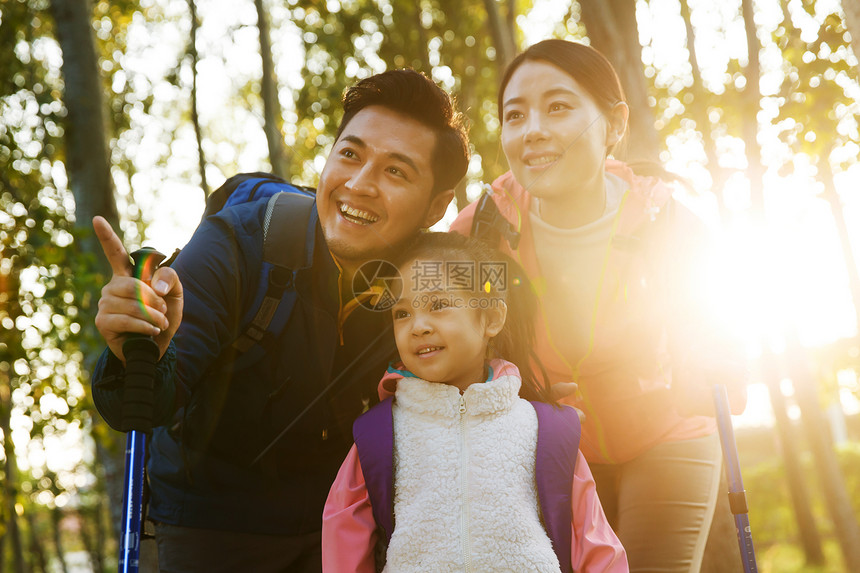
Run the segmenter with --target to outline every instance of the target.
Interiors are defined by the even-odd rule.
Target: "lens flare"
[[[149,284],[151,279],[159,264],[164,260],[165,256],[157,250],[148,247],[144,247],[139,250],[134,252],[131,256],[133,263],[133,276],[144,283]],[[145,303],[140,283],[137,283],[136,290],[136,299],[142,313],[147,319],[150,318],[150,314]]]

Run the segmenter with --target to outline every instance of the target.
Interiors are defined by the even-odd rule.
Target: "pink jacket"
[[[548,371],[551,382],[579,382],[579,395],[562,401],[585,412],[582,434],[581,450],[590,463],[620,463],[631,459],[660,443],[699,437],[715,432],[716,425],[712,417],[685,415],[686,401],[694,394],[700,396],[705,387],[689,383],[703,378],[698,372],[679,380],[673,368],[679,355],[693,355],[689,363],[697,363],[690,341],[701,341],[700,332],[678,337],[681,348],[669,348],[666,339],[666,317],[655,313],[655,294],[638,288],[635,280],[619,286],[606,281],[598,310],[594,349],[581,365],[578,380],[571,367],[581,357],[564,357],[554,350],[542,316],[538,317],[536,328],[536,351]],[[618,222],[617,236],[630,236],[664,207],[671,196],[671,189],[659,179],[635,175],[624,163],[608,159],[605,170],[622,178],[630,186]],[[500,211],[521,233],[518,249],[511,253],[505,241],[503,246],[523,267],[529,279],[539,284],[542,274],[536,257],[529,215],[531,197],[508,172],[493,182],[494,199]],[[670,248],[663,254],[678,259],[695,236],[701,236],[704,226],[688,211],[679,206],[672,222]],[[635,276],[643,271],[643,260],[621,249],[613,249],[609,262],[609,273],[614,276]],[[452,231],[469,234],[476,206],[473,202],[461,212],[451,227]],[[740,392],[734,392],[733,412],[741,413],[746,393],[741,384]],[[684,328],[698,328],[703,321],[694,316],[681,313]],[[723,350],[721,344],[698,344],[699,348]],[[671,301],[676,307],[683,304],[679,297]]]
[[[343,464],[331,489],[323,512],[322,545],[323,573],[372,573],[376,572],[374,553],[377,541],[377,529],[356,449],[354,445]],[[572,489],[572,524],[571,564],[577,572],[594,572],[623,573],[629,570],[625,551],[606,519],[597,496],[594,480],[583,455],[579,452]],[[380,384],[380,395],[384,397],[393,391],[391,377],[387,375]]]

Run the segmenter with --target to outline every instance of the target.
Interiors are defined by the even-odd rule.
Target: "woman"
[[[553,382],[576,381],[579,393],[568,401],[585,413],[581,448],[592,469],[604,510],[628,553],[631,570],[699,571],[715,505],[720,471],[720,447],[710,404],[710,383],[739,381],[740,392],[732,392],[735,411],[743,405],[742,374],[735,366],[738,352],[719,335],[706,306],[696,299],[704,292],[697,282],[703,275],[694,266],[704,260],[700,248],[706,243],[703,225],[671,197],[671,187],[659,179],[635,174],[626,164],[607,158],[625,134],[629,111],[616,72],[601,54],[587,45],[548,39],[521,53],[506,70],[499,92],[502,147],[512,170],[493,182],[495,205],[522,237],[514,254],[539,292],[543,321],[538,334],[537,351]],[[451,228],[468,234],[475,212],[474,203],[463,211]]]

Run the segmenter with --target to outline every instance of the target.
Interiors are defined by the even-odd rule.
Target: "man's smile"
[[[342,202],[337,202],[338,209],[342,216],[350,222],[362,225],[369,225],[379,220],[378,216],[367,211],[352,207]]]

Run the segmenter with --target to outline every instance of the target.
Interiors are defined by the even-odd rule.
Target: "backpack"
[[[231,206],[257,201],[267,201],[263,230],[263,263],[253,302],[246,309],[240,322],[240,331],[233,343],[222,351],[208,371],[214,371],[230,366],[236,369],[244,368],[259,361],[286,326],[294,306],[296,295],[293,283],[295,270],[308,266],[312,260],[317,220],[314,188],[294,185],[275,175],[261,172],[235,174],[207,197],[205,209],[201,220]],[[185,436],[189,411],[194,409],[193,399],[183,393],[177,393],[177,409],[168,432]],[[185,437],[180,437],[186,479],[193,484]],[[168,266],[174,262],[181,250],[177,249],[161,266]]]
[[[225,208],[249,202],[268,201],[264,224],[263,264],[254,299],[243,315],[239,334],[216,362],[220,368],[231,362],[236,370],[259,361],[286,326],[296,299],[293,282],[295,270],[311,265],[318,216],[315,207],[315,190],[309,187],[294,185],[271,173],[256,172],[238,174],[231,177],[207,198],[203,219]],[[167,264],[175,259],[178,250]]]
[[[573,408],[531,401],[538,418],[538,433],[536,453],[536,480],[542,520],[563,572],[571,572],[572,516],[572,485],[578,452],[581,429],[578,415]],[[373,407],[357,419],[353,426],[353,434],[375,521],[382,532],[381,538],[386,548],[394,529],[394,462],[393,397],[389,397]]]

